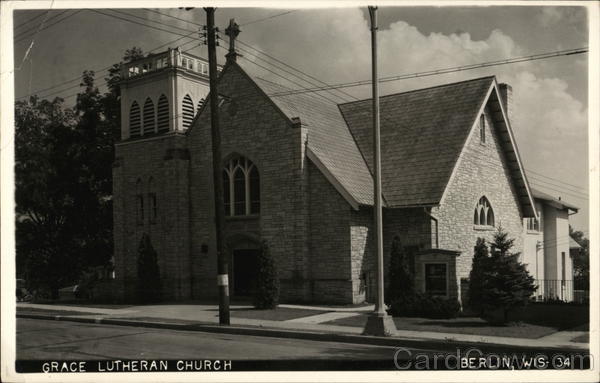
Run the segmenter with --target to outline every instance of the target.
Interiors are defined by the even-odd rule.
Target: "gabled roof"
[[[554,207],[560,209],[567,209],[572,210],[576,213],[580,208],[576,206],[563,200],[559,196],[558,198],[546,193],[532,187],[531,191],[534,198]]]
[[[486,102],[492,103],[492,117],[498,127],[501,144],[507,157],[508,166],[525,216],[535,216],[533,202],[506,114],[499,99],[495,77],[491,76],[450,84],[390,95],[381,97],[382,188],[385,205],[391,207],[432,206],[440,203],[464,145],[481,109]],[[289,89],[280,85],[248,74],[239,63],[226,64],[221,76],[231,66],[235,66],[254,83],[292,124],[299,118],[302,126],[308,130],[307,155],[354,208],[373,204],[372,151],[372,104],[370,99],[338,105],[307,93],[281,93]]]
[[[337,104],[322,99],[312,94],[294,94],[290,95],[269,97],[272,101],[289,119],[300,118],[301,123],[308,131],[308,155],[333,183],[340,193],[351,200],[351,204],[356,208],[360,205],[371,205],[373,200],[373,179],[357,146],[341,114]],[[257,77],[251,78],[262,90],[267,95],[288,90],[280,85]]]

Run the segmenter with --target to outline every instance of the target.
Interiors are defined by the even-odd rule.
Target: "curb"
[[[557,346],[551,345],[529,346],[511,345],[483,342],[461,341],[452,339],[438,340],[425,338],[393,337],[383,337],[341,333],[311,331],[235,325],[223,326],[205,323],[180,323],[168,322],[168,320],[160,321],[108,318],[85,318],[70,316],[38,314],[17,313],[16,318],[66,321],[73,322],[151,328],[228,334],[237,335],[256,336],[347,343],[393,347],[411,347],[421,349],[428,349],[436,351],[451,351],[455,352],[459,349],[467,349],[472,348],[488,352],[502,351],[522,352],[539,350],[561,352],[569,351],[574,352],[589,352],[589,348],[572,345]]]

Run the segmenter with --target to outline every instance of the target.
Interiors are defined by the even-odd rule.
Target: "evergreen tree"
[[[393,239],[390,255],[389,274],[389,281],[385,297],[386,304],[390,304],[395,300],[401,297],[412,296],[414,293],[414,280],[410,268],[408,256],[401,242],[400,237],[396,235]]]
[[[534,278],[527,271],[525,265],[518,260],[520,253],[511,253],[510,251],[513,246],[514,240],[508,237],[508,234],[500,226],[494,236],[492,247],[494,250],[490,258],[484,261],[484,273],[482,273],[483,281],[481,291],[481,300],[484,311],[488,313],[495,310],[500,309],[503,314],[503,322],[508,321],[508,315],[511,310],[526,305],[535,290]]]
[[[277,307],[279,300],[279,292],[280,288],[277,270],[275,262],[266,241],[263,241],[257,261],[257,280],[254,298],[254,306],[259,309],[270,309]]]
[[[472,267],[469,278],[468,303],[469,307],[476,311],[481,311],[482,307],[482,298],[481,293],[484,280],[485,264],[489,259],[488,247],[484,238],[478,238],[476,242],[472,264]]]
[[[138,250],[137,269],[137,274],[138,278],[137,285],[137,296],[140,303],[150,303],[158,301],[160,299],[161,287],[160,276],[158,264],[157,254],[151,243],[150,237],[145,232],[142,236]]]

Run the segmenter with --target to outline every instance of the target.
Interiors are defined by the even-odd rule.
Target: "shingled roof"
[[[445,190],[454,167],[476,117],[495,77],[486,77],[477,79],[380,97],[382,176],[382,191],[389,207],[434,205],[439,203]],[[369,99],[340,105],[341,111],[371,170],[373,169],[372,120],[372,101]]]
[[[371,205],[373,200],[373,179],[357,145],[352,136],[337,105],[313,94],[293,94],[289,95],[269,97],[272,101],[289,119],[300,118],[301,124],[308,129],[308,154],[320,169],[325,172],[329,179],[337,184],[333,184],[342,194],[351,199],[353,205]],[[275,83],[256,77],[251,78],[267,95],[290,90]]]
[[[382,188],[385,205],[391,207],[430,206],[439,204],[469,133],[483,104],[490,93],[490,87],[496,84],[494,75],[481,78],[380,97],[382,158]],[[269,81],[249,75],[240,67],[245,74],[259,87],[290,121],[299,118],[303,127],[308,129],[307,154],[344,197],[356,208],[360,205],[373,205],[372,125],[372,103],[370,99],[337,105],[308,93],[286,93],[289,89]],[[489,97],[493,105],[492,116],[497,124],[508,163],[525,216],[535,216],[532,198],[505,112],[495,91]]]

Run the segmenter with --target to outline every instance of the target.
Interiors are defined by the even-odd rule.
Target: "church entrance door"
[[[257,272],[258,272],[257,267],[258,249],[237,249],[233,251],[233,291],[235,296],[252,296],[254,292]]]

